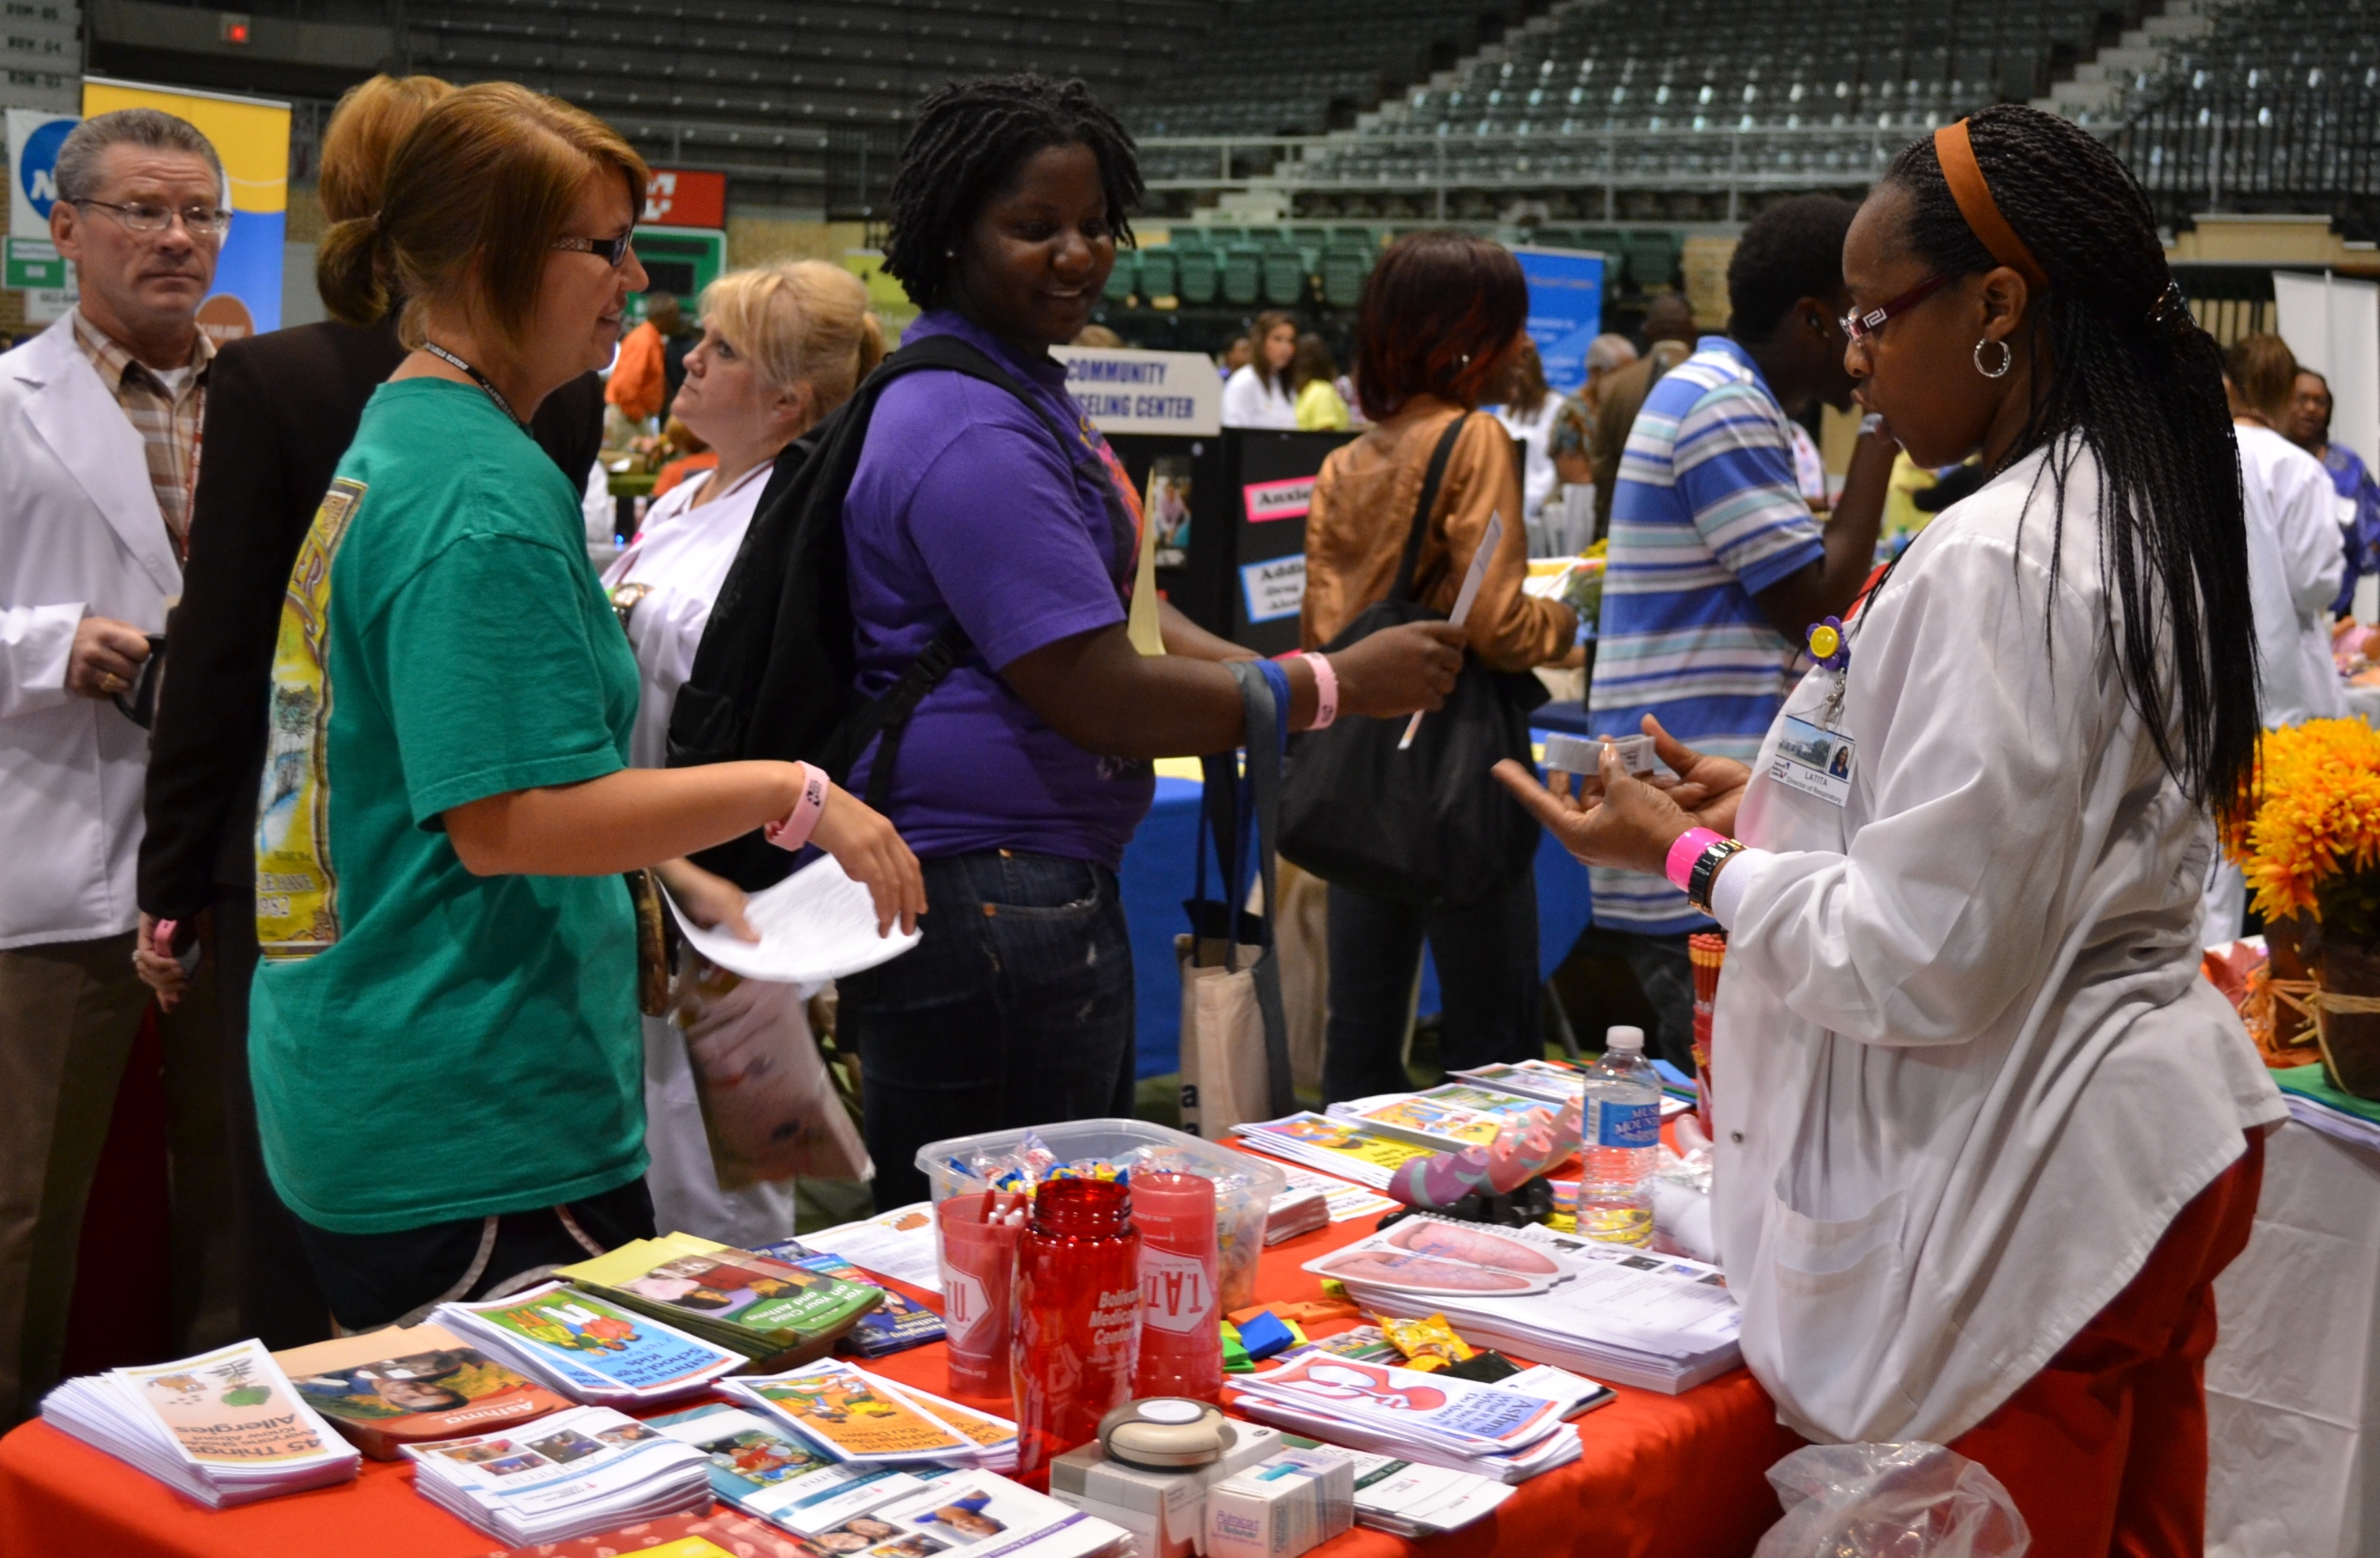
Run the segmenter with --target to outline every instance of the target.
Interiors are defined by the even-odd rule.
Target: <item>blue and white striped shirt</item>
[[[1614,496],[1598,644],[1588,706],[1598,733],[1633,734],[1649,711],[1676,737],[1699,749],[1751,762],[1795,680],[1799,650],[1772,626],[1753,597],[1824,556],[1819,527],[1799,490],[1791,424],[1749,356],[1727,337],[1706,336],[1690,357],[1654,384],[1628,436]],[[1592,871],[1595,923],[1643,935],[1678,934],[1708,926],[1660,876],[1598,868]]]

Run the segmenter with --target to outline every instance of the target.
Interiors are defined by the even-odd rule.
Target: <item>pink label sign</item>
[[[1245,485],[1243,490],[1247,519],[1252,523],[1304,518],[1308,513],[1316,477],[1307,477]]]

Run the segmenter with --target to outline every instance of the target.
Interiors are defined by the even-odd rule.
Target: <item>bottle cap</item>
[[[1641,1028],[1630,1025],[1618,1025],[1608,1028],[1606,1035],[1606,1049],[1628,1052],[1642,1052],[1645,1038]]]

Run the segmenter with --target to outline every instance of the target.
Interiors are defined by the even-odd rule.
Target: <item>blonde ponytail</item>
[[[848,271],[827,261],[807,260],[733,272],[719,278],[703,293],[702,316],[777,389],[787,393],[806,384],[810,388],[810,427],[849,399],[859,382],[886,355],[881,325],[868,310],[865,285]]]

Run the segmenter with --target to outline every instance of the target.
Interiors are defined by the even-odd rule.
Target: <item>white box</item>
[[[1207,1558],[1293,1558],[1349,1529],[1353,1522],[1354,1456],[1328,1445],[1313,1449],[1284,1451],[1250,1468],[1220,1480],[1208,1489],[1206,1516]]]
[[[1205,1500],[1210,1484],[1276,1455],[1283,1449],[1281,1430],[1236,1419],[1231,1423],[1236,1439],[1218,1462],[1203,1467],[1166,1470],[1142,1468],[1107,1458],[1097,1441],[1064,1454],[1050,1464],[1050,1494],[1075,1508],[1133,1529],[1141,1558],[1180,1558],[1205,1552]]]

